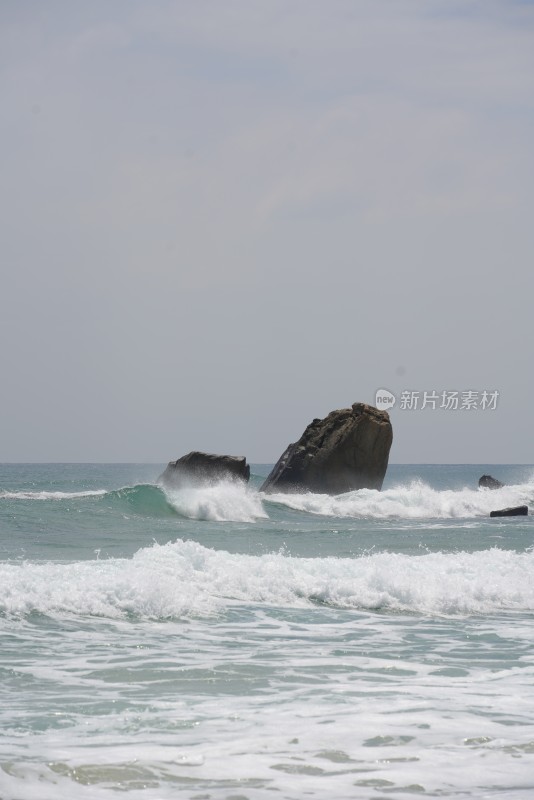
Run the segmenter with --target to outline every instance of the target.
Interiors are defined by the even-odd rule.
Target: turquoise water
[[[270,466],[254,465],[250,488],[224,484],[199,490],[166,492],[156,484],[163,465],[0,465],[0,640],[1,656],[0,797],[12,800],[31,798],[109,798],[124,790],[130,798],[353,798],[474,797],[532,798],[534,791],[534,518],[489,519],[490,509],[534,502],[534,466],[390,466],[383,492],[359,491],[332,498],[320,495],[262,496],[257,490]],[[495,492],[477,489],[478,477],[486,471],[508,484]]]

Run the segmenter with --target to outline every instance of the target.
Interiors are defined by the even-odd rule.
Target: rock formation
[[[294,492],[311,491],[317,493],[337,494],[362,488],[381,489],[387,467],[390,447],[392,442],[392,429],[388,413],[362,403],[356,403],[350,408],[333,411],[323,419],[313,419],[297,442],[289,445],[261,487],[262,492]]]
[[[522,505],[523,506],[511,507],[507,508],[493,511],[490,512],[490,517],[498,517],[517,516],[521,516],[528,515],[528,506]]]
[[[174,462],[170,462],[159,479],[160,483],[176,488],[184,485],[193,486],[212,484],[225,480],[240,480],[247,483],[250,476],[250,468],[244,457],[210,454],[193,451]]]
[[[478,485],[483,488],[496,489],[502,488],[504,485],[503,483],[489,475],[483,475],[479,480]]]

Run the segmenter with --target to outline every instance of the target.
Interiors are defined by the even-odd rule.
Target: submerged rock
[[[240,480],[247,483],[250,476],[250,469],[245,457],[211,454],[193,451],[174,462],[170,462],[159,479],[160,483],[176,488],[184,485],[193,486],[218,483],[223,480]]]
[[[392,428],[388,413],[362,403],[356,403],[350,408],[333,411],[323,419],[314,419],[305,430],[298,442],[289,445],[261,487],[262,492],[294,492],[311,491],[317,493],[338,494],[362,488],[381,489],[387,467],[392,438]]]
[[[484,475],[480,477],[480,478],[478,483],[479,487],[493,489],[498,489],[503,487],[505,483],[503,483],[489,475]]]
[[[528,515],[528,506],[522,505],[523,506],[511,507],[507,508],[493,511],[490,512],[490,517],[498,517],[517,516],[521,516]]]

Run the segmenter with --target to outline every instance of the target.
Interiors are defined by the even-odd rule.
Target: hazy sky
[[[534,462],[533,294],[534,262],[534,3],[509,0],[217,0],[122,0],[60,1],[0,0],[0,58],[1,382],[0,461],[166,461],[194,449],[247,455],[250,461],[273,461],[313,418],[357,401],[374,403],[375,391],[500,391],[498,410],[392,410],[394,462]]]

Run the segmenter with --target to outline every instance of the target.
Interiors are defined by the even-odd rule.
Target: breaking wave
[[[71,492],[55,491],[0,491],[0,499],[13,500],[37,500],[41,501],[50,500],[66,500],[90,497],[100,497],[109,493],[105,489],[99,490]]]
[[[173,489],[155,484],[142,484],[109,491],[104,489],[72,492],[52,491],[0,491],[0,501],[61,501],[98,503],[117,510],[152,517],[171,517],[176,515],[193,520],[251,522],[268,518],[267,510],[275,506],[326,517],[382,520],[393,519],[443,519],[489,517],[490,511],[509,506],[534,505],[534,483],[511,485],[497,490],[464,488],[459,490],[436,490],[418,479],[408,484],[381,491],[363,489],[336,496],[309,493],[295,494],[276,493],[264,494],[240,482],[224,481],[210,486]]]
[[[166,489],[165,492],[169,502],[179,515],[192,519],[216,521],[232,521],[249,522],[268,517],[263,507],[260,495],[239,482],[222,482],[215,485],[197,488],[192,487],[175,490]]]
[[[200,488],[191,487],[175,490],[152,484],[144,484],[108,491],[104,489],[74,492],[54,491],[0,491],[0,499],[16,501],[63,501],[90,500],[131,513],[152,517],[179,516],[197,520],[250,522],[267,517],[259,494],[241,483],[223,482]]]
[[[530,483],[503,487],[497,490],[464,488],[460,490],[435,490],[420,480],[416,480],[405,486],[401,486],[381,491],[364,489],[335,496],[316,494],[267,494],[264,499],[292,509],[318,515],[342,518],[396,519],[439,519],[489,516],[490,511],[504,507],[534,504],[534,484]]]
[[[298,558],[279,553],[257,556],[244,555],[209,549],[195,542],[179,540],[173,543],[140,549],[131,559],[114,559],[76,562],[67,564],[45,563],[0,564],[0,613],[21,616],[35,612],[48,615],[71,615],[162,619],[213,615],[236,603],[289,607],[305,607],[320,604],[346,609],[386,610],[439,615],[485,613],[506,610],[534,610],[534,554],[495,549],[466,553],[437,553],[413,556],[393,553],[378,553],[355,558]]]

